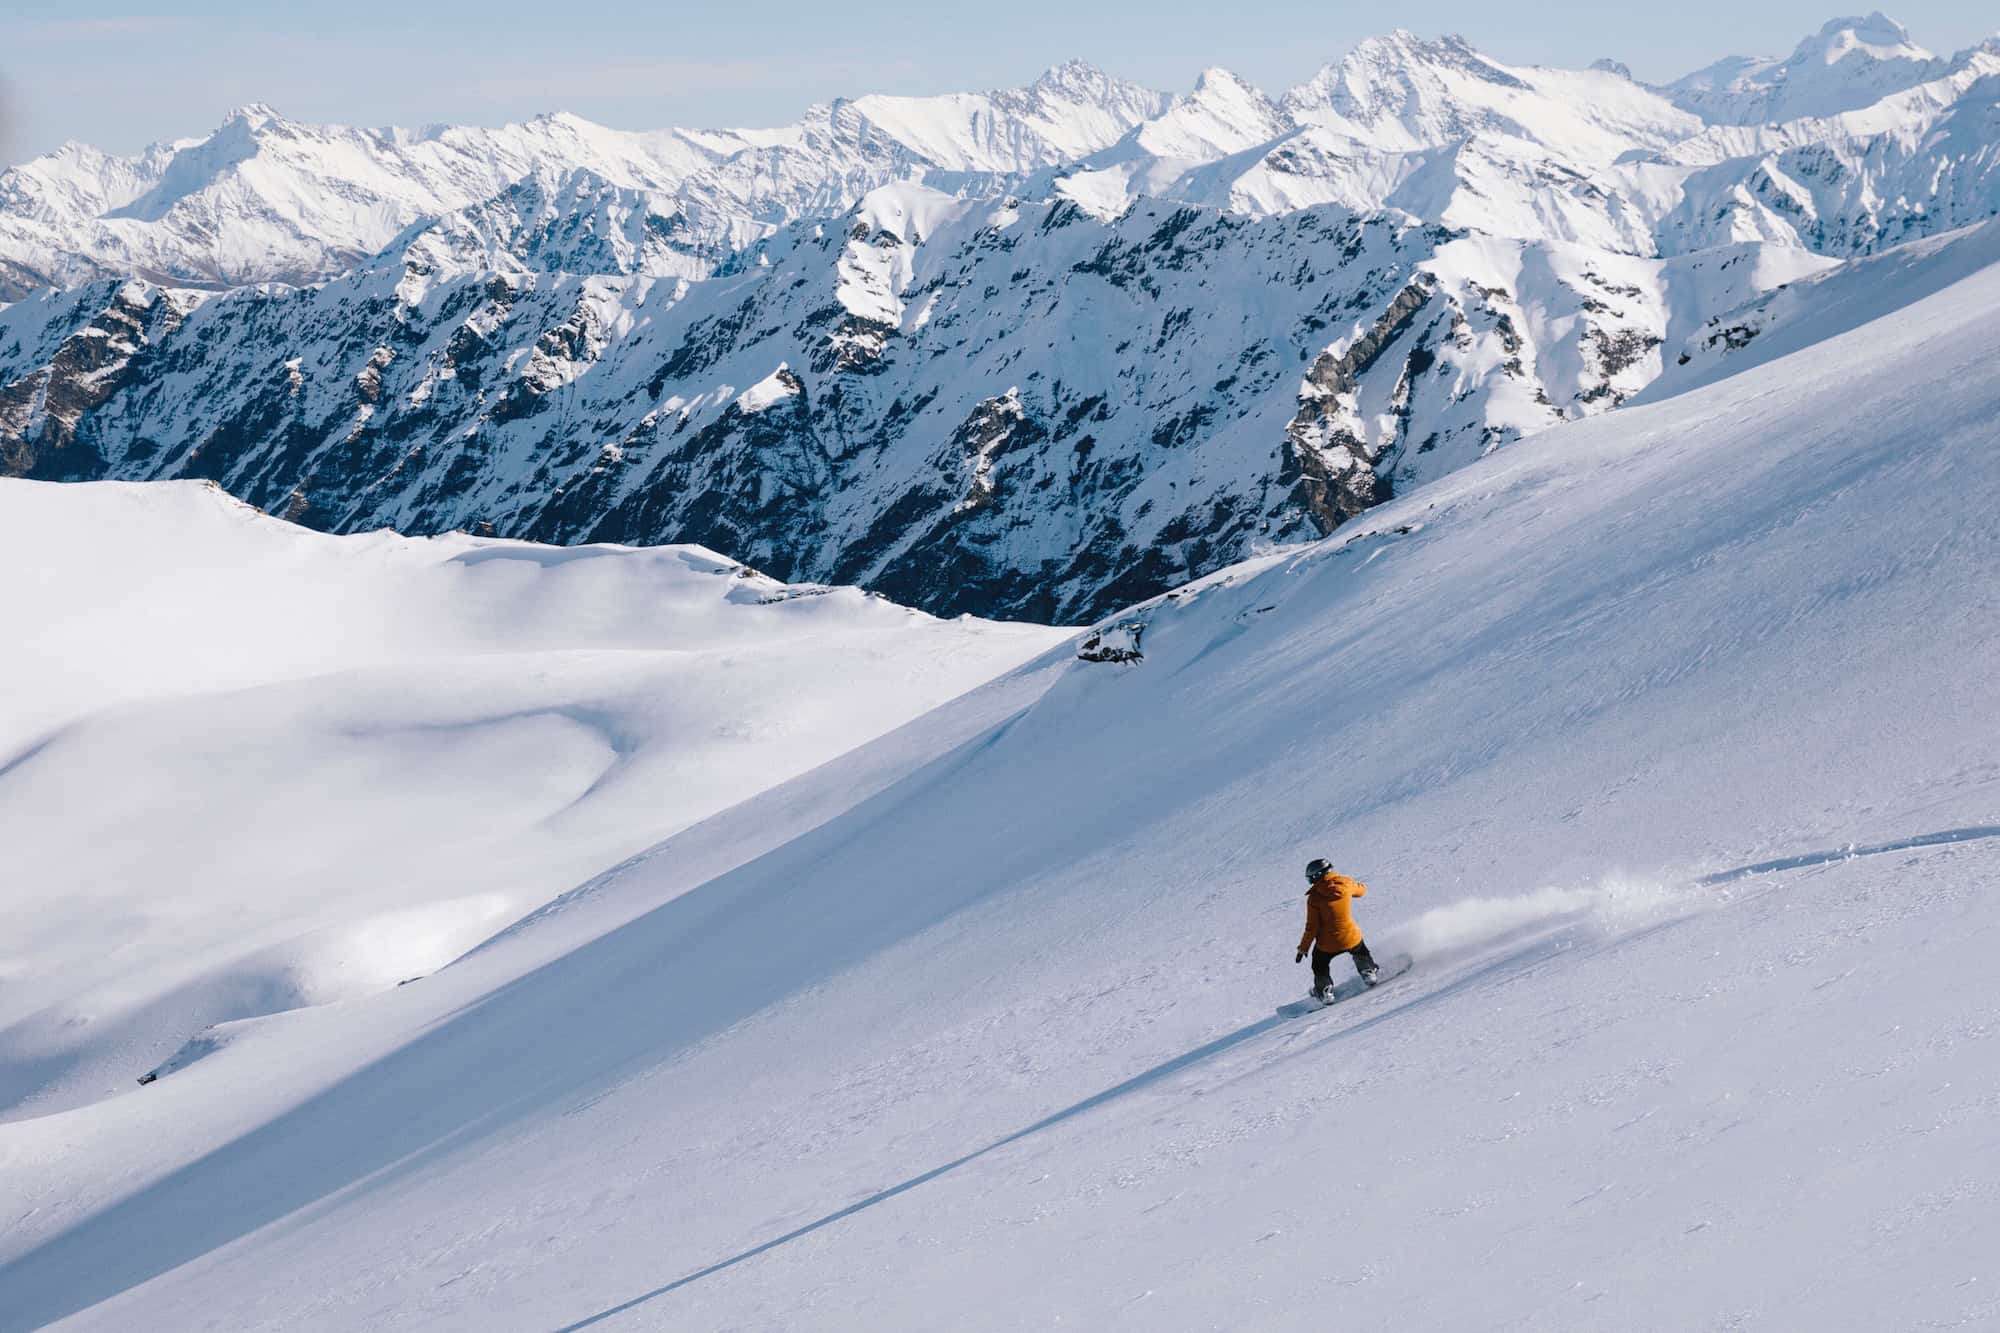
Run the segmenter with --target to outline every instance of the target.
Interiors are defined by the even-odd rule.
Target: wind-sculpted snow
[[[1277,96],[1216,68],[1171,98],[1072,62],[1017,90],[834,101],[777,130],[617,132],[562,114],[499,129],[359,130],[301,125],[250,106],[212,134],[119,160],[73,146],[0,177],[0,328],[0,473],[48,479],[210,478],[267,511],[330,530],[472,531],[547,541],[702,542],[790,579],[856,582],[932,611],[1088,620],[1278,542],[1323,535],[1373,505],[1536,432],[1616,408],[1660,379],[1687,344],[1785,284],[2000,213],[2000,46],[1932,57],[1880,15],[1833,21],[1784,61],[1745,58],[1657,88],[1610,61],[1580,72],[1500,62],[1453,36],[1372,38]]]
[[[204,486],[73,487],[0,482],[0,551],[19,577],[0,590],[0,621],[26,650],[0,655],[0,827],[9,927],[0,1011],[0,1120],[49,1112],[129,1085],[136,1055],[157,1062],[207,1026],[366,996],[433,970],[593,872],[885,731],[1062,640],[1060,630],[935,620],[851,589],[785,585],[697,547],[558,549],[469,538],[329,537],[275,522]]]
[[[0,1324],[118,1327],[1326,1328],[1330,1318],[1428,1328],[1982,1327],[2000,1313],[1982,1277],[2000,1244],[1991,1110],[2000,1100],[1990,962],[2000,913],[1991,726],[2000,705],[2000,471],[1992,467],[2000,266],[1968,266],[1915,302],[1704,386],[1525,440],[1364,512],[1327,539],[1274,549],[1127,608],[963,696],[578,880],[480,948],[408,985],[134,1046],[125,1076],[166,1068],[148,1087],[0,1128],[12,1224],[0,1237]],[[1320,855],[1369,884],[1355,915],[1373,943],[1418,959],[1387,986],[1299,1018],[1302,865]],[[737,586],[674,555],[290,536],[337,563],[373,546],[493,555],[441,560],[485,608],[517,586],[548,615],[576,604],[546,579],[680,560],[693,589]],[[377,693],[329,676],[347,711],[207,697],[310,759],[327,735],[441,706],[399,674]],[[513,765],[466,761],[486,805],[558,800],[589,740],[567,715]],[[170,753],[151,789],[213,795],[238,837],[259,837],[198,749]],[[612,667],[541,654],[510,687],[577,701]],[[218,614],[164,568],[123,613]],[[840,708],[810,637],[771,682]],[[600,634],[641,634],[652,623],[625,599],[589,599]],[[488,707],[500,693],[468,653],[447,682]],[[74,830],[96,807],[77,799],[39,810],[35,829]],[[1002,401],[968,440],[981,448],[1020,426]],[[757,603],[760,630],[833,596]],[[11,618],[38,634],[74,597]],[[438,604],[418,579],[408,616],[429,621]],[[461,739],[427,730],[410,764]],[[844,615],[905,615],[851,596]],[[669,708],[680,680],[644,692]]]

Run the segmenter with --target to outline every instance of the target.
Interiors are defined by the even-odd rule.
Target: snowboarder
[[[1334,871],[1325,859],[1313,859],[1306,871],[1310,886],[1306,896],[1306,923],[1294,962],[1304,961],[1310,947],[1314,980],[1312,997],[1323,1002],[1330,1000],[1333,986],[1329,970],[1332,959],[1343,952],[1351,957],[1363,982],[1371,987],[1377,983],[1380,971],[1351,915],[1351,900],[1366,895],[1366,885]]]

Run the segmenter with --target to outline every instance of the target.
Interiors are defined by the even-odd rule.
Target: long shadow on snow
[[[1120,1098],[1292,1021],[1294,1016],[1273,1014],[1158,1064],[1111,1087],[1076,1102],[1029,1125],[959,1157],[886,1188],[802,1226],[573,1323],[561,1327],[556,1333],[574,1333],[778,1248],[894,1198],[994,1152]]]
[[[804,1225],[561,1328],[556,1333],[574,1333],[748,1261],[892,1199],[995,1152],[1191,1068],[1277,1028],[1314,1015],[1291,1015],[1279,1013],[1256,1021],[1167,1060],[972,1151],[877,1192]],[[1311,1044],[1315,1047],[1354,1036],[1417,1008],[1429,1006],[1494,974],[1532,965],[1563,947],[1559,944],[1527,948],[1504,957],[1432,991],[1421,993]],[[1334,1006],[1335,1013],[1353,1001]]]

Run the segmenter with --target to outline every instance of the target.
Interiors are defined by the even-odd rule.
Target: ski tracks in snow
[[[1760,875],[1777,873],[1889,853],[2000,837],[2000,824],[1980,824],[1938,831],[1895,840],[1864,845],[1849,844],[1839,848],[1800,854],[1710,873],[1693,882],[1699,887],[1713,887]]]
[[[1690,881],[1647,881],[1620,875],[1584,888],[1543,888],[1523,895],[1467,898],[1430,911],[1382,934],[1383,947],[1414,956],[1413,979],[1387,994],[1373,991],[1305,1016],[1275,1013],[1240,1026],[951,1160],[901,1180],[803,1225],[565,1325],[557,1333],[571,1333],[603,1323],[883,1204],[1015,1144],[1241,1051],[1246,1058],[1238,1067],[1185,1089],[1190,1097],[1209,1094],[1430,1009],[1469,992],[1526,981],[1562,961],[1631,945],[1732,900],[1698,892],[1748,879],[1907,850],[2000,838],[2000,823],[1948,829],[1882,842],[1801,853],[1706,873]],[[1276,1044],[1257,1055],[1260,1039],[1276,1034]],[[1429,977],[1437,983],[1406,995]]]

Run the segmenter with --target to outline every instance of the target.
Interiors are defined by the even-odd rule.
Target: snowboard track
[[[1431,990],[1424,991],[1324,1035],[1311,1035],[1311,1019],[1333,1015],[1353,1002],[1300,1016],[1274,1013],[1168,1059],[972,1151],[874,1193],[790,1231],[557,1329],[556,1333],[576,1333],[747,1262],[909,1192],[1002,1149],[1197,1066],[1275,1030],[1308,1021],[1307,1029],[1286,1041],[1307,1038],[1299,1046],[1224,1079],[1208,1091],[1268,1069],[1269,1065],[1317,1052],[1484,983],[1500,983],[1574,951],[1573,929],[1566,925],[1553,931],[1517,930],[1510,937],[1536,936]],[[2000,838],[2000,824],[1981,824],[1943,830],[1888,841],[1807,852],[1712,872],[1691,881],[1694,888],[1716,887],[1749,878],[1908,850]],[[1686,921],[1688,914],[1680,913],[1601,941],[1599,948],[1621,947]]]
[[[0,1319],[0,1326],[31,1327],[77,1313],[355,1185],[406,1174],[551,1100],[552,1089],[532,1085],[469,1121],[415,1116],[356,1160],[324,1162],[308,1179],[273,1188],[261,1164],[271,1153],[287,1151],[287,1132],[317,1120],[342,1119],[369,1089],[348,1081],[326,1090],[284,1115],[204,1154],[0,1266],[0,1290],[23,1281],[42,1284]],[[1309,1027],[1275,1059],[1289,1059],[1356,1035],[1454,993],[1546,964],[1575,947],[1572,920],[1554,930],[1510,935],[1513,945],[1431,990],[1411,994],[1391,1007],[1343,1022],[1340,1008],[1302,1020],[1270,1014],[1161,1062],[955,1159],[891,1185],[792,1230],[562,1327],[561,1333],[590,1327],[734,1267],[900,1196],[988,1155],[1187,1071],[1283,1027],[1304,1021]],[[1695,889],[1893,852],[2000,838],[2000,822],[1943,830],[1889,841],[1813,851],[1712,872],[1686,882]],[[188,1225],[186,1207],[225,1187],[240,1192],[258,1179],[265,1189],[231,1220]],[[423,1060],[446,1031],[494,1006],[491,998],[444,1019],[421,1040],[368,1066],[372,1071]],[[111,1236],[130,1242],[120,1263],[99,1266],[83,1280],[61,1270],[65,1257]],[[1678,912],[1668,919],[1602,942],[1610,948],[1689,919]],[[619,931],[582,947],[607,949]],[[1254,1070],[1233,1070],[1223,1081],[1253,1074]],[[178,1229],[163,1228],[169,1218],[182,1219]],[[1323,1034],[1317,1016],[1336,1026]]]
[[[2000,837],[2000,824],[1981,824],[1938,831],[1906,838],[1865,845],[1850,844],[1839,848],[1795,855],[1711,873],[1693,881],[1697,887],[1713,887],[1760,875],[1813,867],[1853,859],[1896,852]]]

